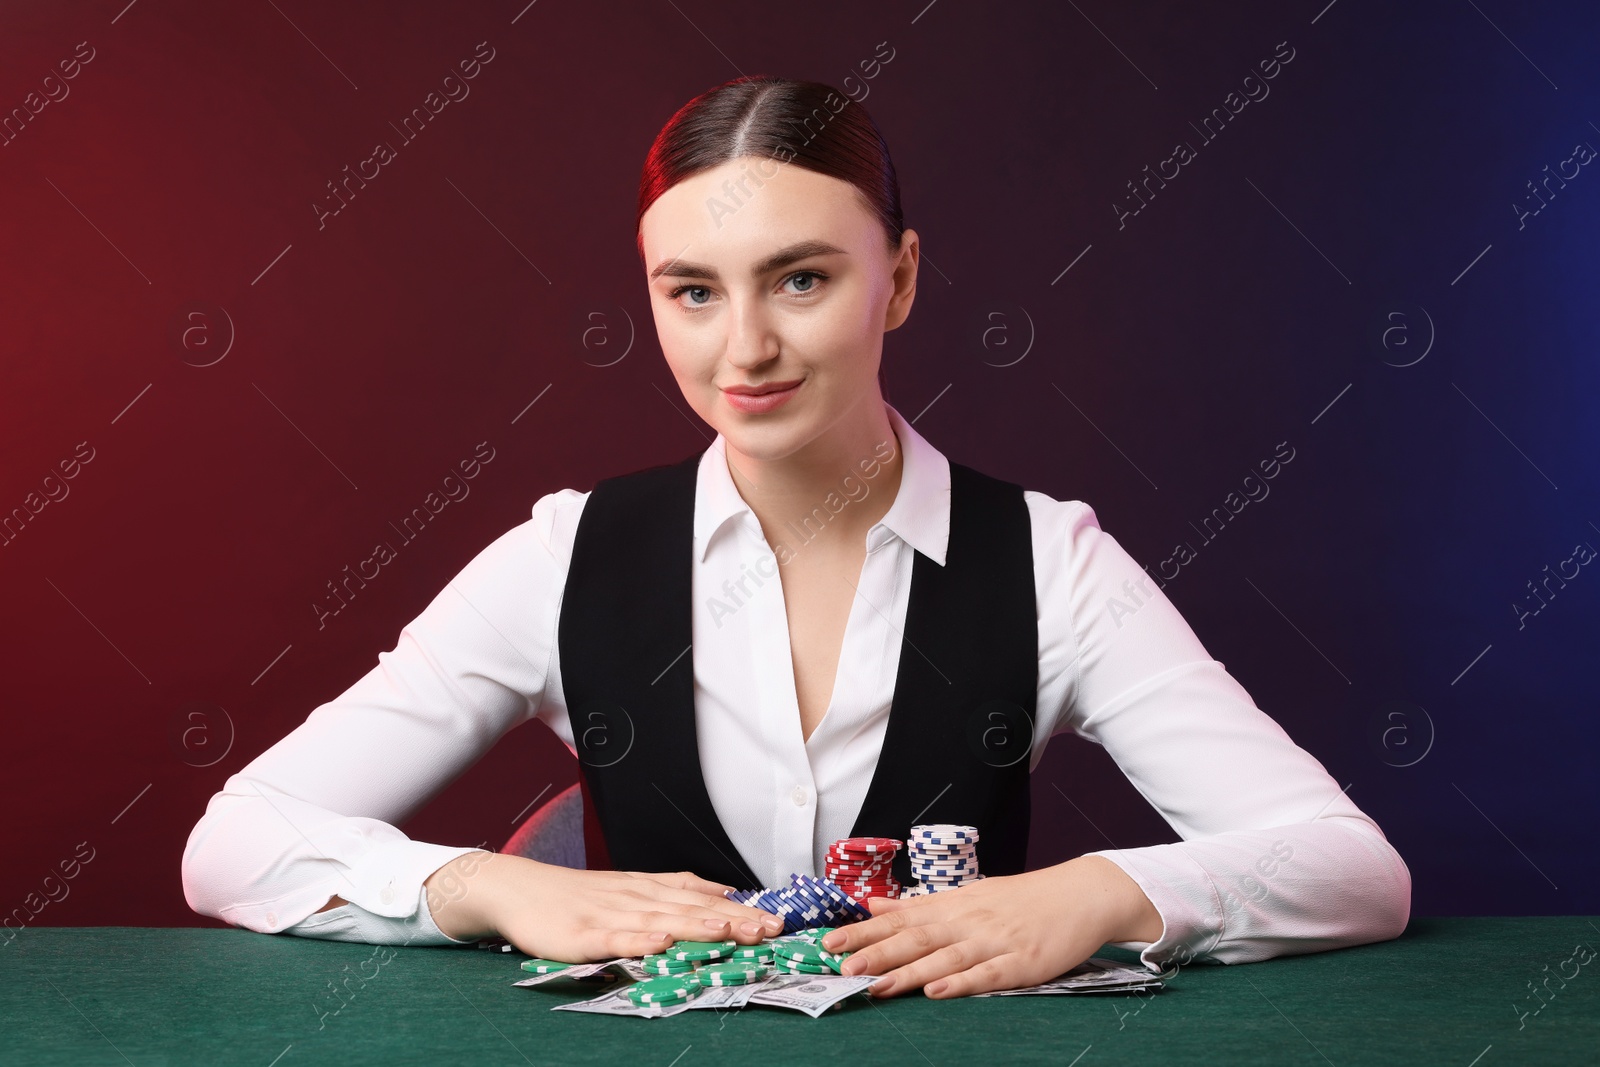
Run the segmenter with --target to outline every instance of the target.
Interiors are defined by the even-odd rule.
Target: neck
[[[738,452],[731,444],[726,447],[729,472],[740,494],[758,518],[769,544],[776,550],[780,542],[794,551],[813,541],[843,548],[863,547],[867,531],[887,513],[897,495],[903,467],[902,449],[881,397],[875,389],[823,434],[796,452],[775,460],[763,460]]]

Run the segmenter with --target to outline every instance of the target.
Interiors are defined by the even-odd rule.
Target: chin
[[[753,420],[742,425],[734,420],[727,420],[729,424],[719,428],[727,443],[743,455],[762,461],[780,460],[794,453],[815,437],[814,428],[805,420],[766,421],[758,423]]]

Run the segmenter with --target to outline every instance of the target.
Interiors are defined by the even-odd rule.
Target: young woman
[[[884,401],[878,381],[883,335],[908,319],[916,291],[920,239],[904,225],[887,146],[863,107],[824,85],[761,77],[737,79],[690,100],[657,135],[640,184],[638,240],[660,345],[685,401],[718,435],[703,454],[537,500],[530,519],[486,547],[410,625],[372,671],[227,781],[191,834],[182,869],[191,907],[249,929],[380,943],[449,944],[497,934],[531,955],[577,961],[648,953],[675,939],[726,937],[748,943],[777,930],[774,917],[724,898],[728,887],[785,885],[792,871],[821,872],[828,844],[847,835],[905,837],[915,822],[977,825],[984,881],[933,896],[872,902],[873,918],[830,935],[829,946],[855,952],[848,970],[884,976],[872,991],[947,997],[1038,983],[1068,970],[1108,942],[1140,950],[1145,964],[1249,961],[1395,938],[1409,919],[1410,873],[1380,830],[1207,652],[1177,611],[1080,501],[1058,501],[949,461]],[[614,871],[570,869],[485,851],[410,841],[395,826],[520,722],[543,720],[581,760],[586,813]],[[1092,852],[1052,867],[1025,872],[1029,773],[1052,735],[1069,731],[1103,746],[1183,840],[1172,844]]]

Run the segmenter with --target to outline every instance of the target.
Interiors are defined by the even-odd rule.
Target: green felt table
[[[1536,1015],[1527,984],[1558,972],[1579,943],[1600,948],[1600,917],[1417,918],[1401,938],[1385,943],[1242,965],[1189,965],[1154,996],[1052,996],[931,1001],[919,995],[874,1002],[861,995],[817,1020],[775,1008],[687,1012],[667,1019],[612,1018],[549,1010],[590,993],[512,987],[522,956],[475,949],[416,947],[390,949],[228,929],[38,928],[23,930],[0,953],[0,1064],[239,1064],[286,1067],[308,1064],[642,1064],[677,1067],[708,1063],[1057,1064],[1153,1063],[1286,1064],[1593,1064],[1600,1060],[1600,957],[1552,990]],[[328,988],[353,975],[342,1008]],[[1107,946],[1099,955],[1131,962],[1135,955]]]

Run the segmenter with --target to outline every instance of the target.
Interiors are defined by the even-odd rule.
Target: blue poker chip
[[[840,897],[839,906],[842,916],[861,921],[871,917],[870,913],[841,888],[830,881],[825,880],[821,883],[832,892]]]
[[[827,904],[826,896],[809,883],[807,876],[796,874],[792,886],[793,890],[797,897],[810,906],[823,907]]]
[[[815,891],[827,899],[831,910],[837,914],[843,913],[848,897],[841,889],[829,882],[822,880],[808,879]]]

